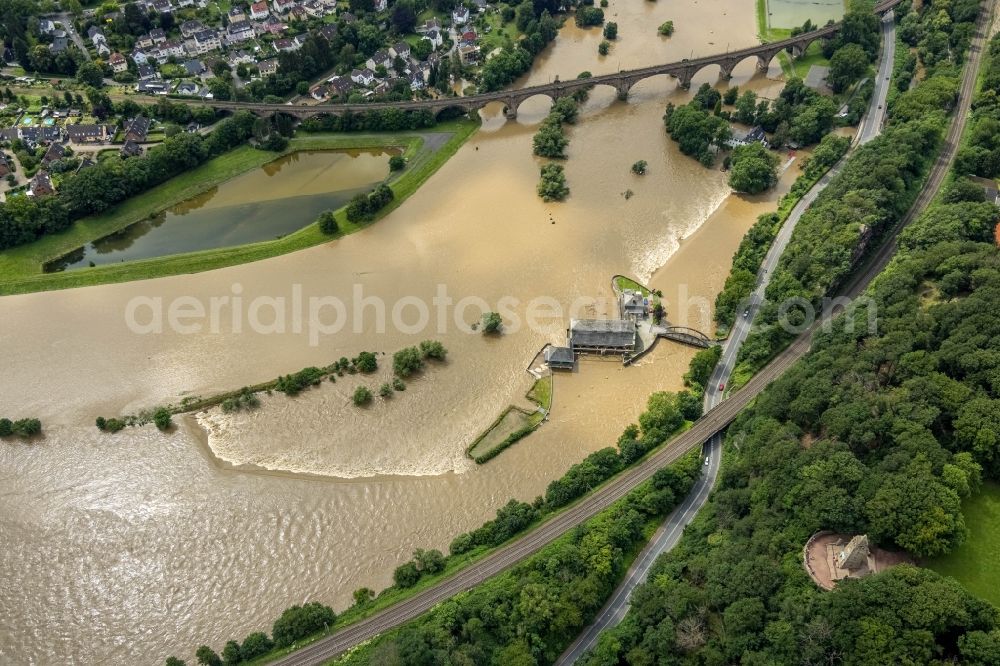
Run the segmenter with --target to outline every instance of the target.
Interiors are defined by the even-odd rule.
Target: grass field
[[[364,226],[348,222],[342,214],[338,214],[339,234],[327,237],[314,222],[280,239],[244,245],[56,273],[43,273],[44,264],[97,239],[124,228],[224,181],[261,166],[280,155],[242,146],[118,206],[109,212],[80,220],[68,230],[4,252],[0,257],[0,295],[68,288],[197,272],[254,261],[303,249],[356,231]],[[448,132],[451,136],[437,151],[425,149],[420,133],[328,134],[307,134],[293,138],[284,154],[301,150],[403,147],[408,166],[390,182],[396,198],[378,214],[380,218],[397,207],[450,158],[479,125],[471,121],[460,120],[441,124],[427,132]]]
[[[970,533],[968,541],[951,554],[928,561],[925,566],[941,574],[953,577],[972,593],[1000,607],[1000,530],[1000,485],[991,483],[985,485],[978,495],[963,502],[963,514]]]

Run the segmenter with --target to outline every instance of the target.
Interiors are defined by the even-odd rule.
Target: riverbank
[[[465,119],[440,124],[431,132],[352,134],[305,134],[292,138],[287,149],[280,153],[266,152],[244,145],[124,203],[108,213],[78,221],[69,230],[5,252],[0,258],[0,295],[16,294],[144,279],[198,272],[260,260],[313,246],[350,234],[371,223],[351,223],[339,215],[339,232],[334,235],[325,235],[314,221],[309,221],[298,231],[276,240],[55,273],[43,273],[44,265],[95,240],[116,232],[228,180],[266,164],[278,158],[298,151],[385,148],[403,148],[408,167],[389,181],[396,198],[374,218],[380,219],[400,205],[451,157],[478,127],[477,123]]]

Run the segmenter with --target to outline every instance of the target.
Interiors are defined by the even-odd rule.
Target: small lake
[[[46,265],[46,272],[52,272],[231,246],[273,239],[289,234],[311,223],[324,211],[339,208],[357,193],[369,191],[389,174],[388,159],[400,151],[392,149],[369,149],[345,151],[301,151],[282,157],[255,170],[234,178],[111,235],[104,237]]]

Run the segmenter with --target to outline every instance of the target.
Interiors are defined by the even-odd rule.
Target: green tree
[[[373,398],[371,390],[364,386],[358,386],[355,390],[352,396],[352,401],[355,406],[363,406],[369,404]]]
[[[616,22],[609,22],[605,24],[603,31],[603,36],[605,39],[613,41],[617,39],[618,33],[618,27]]]
[[[405,158],[401,155],[394,155],[390,157],[389,163],[390,171],[400,171],[405,167],[406,163]]]
[[[153,414],[153,422],[160,431],[166,431],[172,425],[172,419],[170,411],[165,407],[158,407]]]
[[[354,365],[360,372],[367,373],[371,373],[376,371],[378,367],[377,358],[376,354],[372,352],[362,351],[354,360]]]
[[[860,45],[852,43],[843,46],[836,51],[830,60],[829,71],[826,79],[831,88],[836,94],[843,91],[862,76],[869,66],[869,56]]]
[[[299,606],[293,606],[285,610],[279,618],[274,622],[272,634],[275,646],[279,648],[284,648],[303,638],[333,626],[336,616],[333,610],[329,607],[316,602],[312,602]]]
[[[424,364],[423,357],[417,347],[407,347],[395,353],[393,357],[393,368],[396,375],[402,378],[408,377],[422,369]]]
[[[736,191],[754,194],[759,193],[775,185],[778,179],[777,173],[778,157],[758,142],[736,147],[733,151],[729,179],[729,183]]]
[[[647,170],[647,162],[644,160],[639,160],[632,165],[631,170],[633,174],[640,175],[645,175]]]
[[[242,659],[240,646],[235,640],[228,640],[221,654],[224,666],[236,666]]]
[[[482,315],[481,327],[483,334],[493,334],[497,333],[501,330],[503,323],[501,315],[496,312],[487,312]]]
[[[201,666],[222,666],[222,661],[216,652],[206,645],[201,645],[196,651],[196,659]]]
[[[249,661],[268,653],[273,649],[274,645],[270,638],[264,632],[251,632],[244,640],[240,648],[240,654],[244,660]]]
[[[405,563],[394,570],[393,577],[395,586],[402,589],[413,587],[418,582],[421,577],[421,573],[414,562],[410,561]]]
[[[661,24],[658,28],[658,34],[669,37],[673,34],[674,30],[674,25],[672,20],[668,20]]]
[[[94,63],[88,61],[81,64],[77,69],[76,74],[76,78],[82,85],[97,88],[103,87],[104,72]]]

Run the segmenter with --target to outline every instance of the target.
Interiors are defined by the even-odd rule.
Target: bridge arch
[[[474,109],[468,104],[457,101],[454,103],[445,105],[435,110],[434,113],[435,120],[440,121],[451,119],[467,114]]]
[[[519,113],[522,105],[530,100],[536,100],[536,98],[542,98],[547,100],[549,109],[557,97],[548,91],[539,91],[523,96],[515,97],[511,98],[510,111],[515,115]],[[532,102],[532,104],[536,104],[538,102]]]

